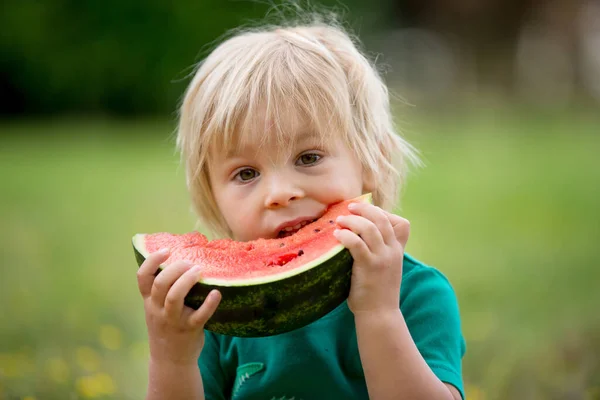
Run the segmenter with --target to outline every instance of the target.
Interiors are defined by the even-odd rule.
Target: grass
[[[463,364],[468,399],[600,399],[600,296],[597,240],[600,236],[600,171],[598,118],[585,114],[552,115],[480,112],[464,116],[413,119],[405,128],[408,138],[421,150],[427,166],[413,173],[397,211],[412,221],[408,252],[443,271],[452,281],[459,298],[468,351]],[[194,222],[171,137],[173,125],[166,121],[59,120],[3,123],[0,151],[2,178],[0,204],[2,277],[0,281],[0,301],[5,305],[0,316],[0,399],[65,399],[69,398],[140,399],[145,391],[147,360],[145,323],[135,278],[136,265],[129,240],[134,233],[161,231],[184,232],[193,229]]]

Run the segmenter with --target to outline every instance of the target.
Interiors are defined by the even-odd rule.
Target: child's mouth
[[[305,226],[308,225],[313,222],[317,220],[316,219],[314,220],[309,220],[303,221],[293,226],[284,228],[278,233],[277,238],[284,238],[292,235],[298,231]]]

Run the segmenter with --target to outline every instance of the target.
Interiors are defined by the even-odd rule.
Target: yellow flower
[[[62,359],[58,357],[54,357],[46,361],[46,369],[47,373],[52,380],[57,383],[64,383],[68,380],[70,371],[67,363]]]
[[[77,392],[85,398],[92,398],[100,396],[101,388],[97,384],[95,380],[90,375],[85,377],[81,377],[77,379],[76,384]]]
[[[116,386],[111,376],[105,373],[100,373],[95,375],[97,383],[102,387],[102,394],[106,395],[110,395],[114,394],[116,390]]]
[[[112,325],[105,325],[101,326],[99,335],[100,343],[106,348],[110,350],[116,350],[121,347],[122,339],[122,335],[120,330],[116,327]]]
[[[86,346],[83,346],[76,349],[76,358],[79,366],[83,369],[89,372],[93,372],[98,370],[100,365],[101,360],[100,357],[96,351],[90,347]]]
[[[466,400],[485,400],[485,395],[483,391],[478,387],[474,385],[467,385],[465,389],[465,392]]]
[[[98,373],[90,376],[81,377],[77,380],[76,385],[78,393],[85,398],[93,398],[107,395],[111,395],[115,393],[116,387],[112,378],[107,373]]]

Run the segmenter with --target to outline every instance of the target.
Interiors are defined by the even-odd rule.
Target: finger
[[[167,294],[171,287],[179,277],[192,267],[191,263],[184,261],[178,261],[166,267],[156,278],[153,285],[152,284],[151,295],[152,300],[158,307],[163,307]]]
[[[353,214],[362,216],[374,223],[377,227],[382,237],[385,244],[391,245],[396,240],[392,226],[384,210],[374,205],[365,203],[352,203],[347,207]]]
[[[151,253],[145,260],[140,267],[137,272],[138,287],[141,294],[145,299],[151,294],[151,290],[155,277],[155,275],[161,263],[167,260],[170,254],[169,249],[162,249],[158,251]]]
[[[371,256],[371,253],[366,243],[355,233],[347,229],[336,229],[333,233],[340,243],[349,250],[352,256],[355,260],[359,260],[368,262]]]
[[[355,233],[361,239],[365,242],[369,250],[374,253],[382,251],[385,245],[382,235],[377,226],[371,221],[361,216],[354,215],[339,216],[336,221],[340,227],[348,229]]]
[[[199,309],[193,312],[190,316],[188,321],[191,326],[198,327],[203,327],[206,323],[214,314],[222,298],[221,293],[217,290],[212,290],[207,296],[202,305]]]
[[[405,248],[410,234],[410,222],[406,219],[392,213],[385,211],[386,215],[391,223],[394,234],[396,238],[401,244],[403,248]]]
[[[184,299],[191,289],[199,280],[201,267],[196,265],[185,272],[174,282],[168,291],[164,301],[164,305],[165,311],[169,317],[180,318],[184,305]]]

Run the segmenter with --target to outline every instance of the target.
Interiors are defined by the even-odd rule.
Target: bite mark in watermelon
[[[329,313],[348,297],[353,259],[350,254],[332,234],[339,226],[334,222],[338,216],[350,214],[346,206],[352,202],[372,202],[371,193],[331,206],[321,218],[305,226],[290,236],[276,239],[262,239],[246,242],[239,242],[229,239],[209,240],[197,231],[179,235],[170,233],[136,234],[132,240],[137,262],[140,266],[149,254],[165,247],[171,248],[171,255],[157,273],[177,260],[186,260],[202,266],[201,277],[185,298],[185,305],[198,309],[210,291],[216,289],[222,293],[222,300],[215,313],[204,327],[209,330],[226,335],[245,337],[255,337],[276,335],[302,327]]]

